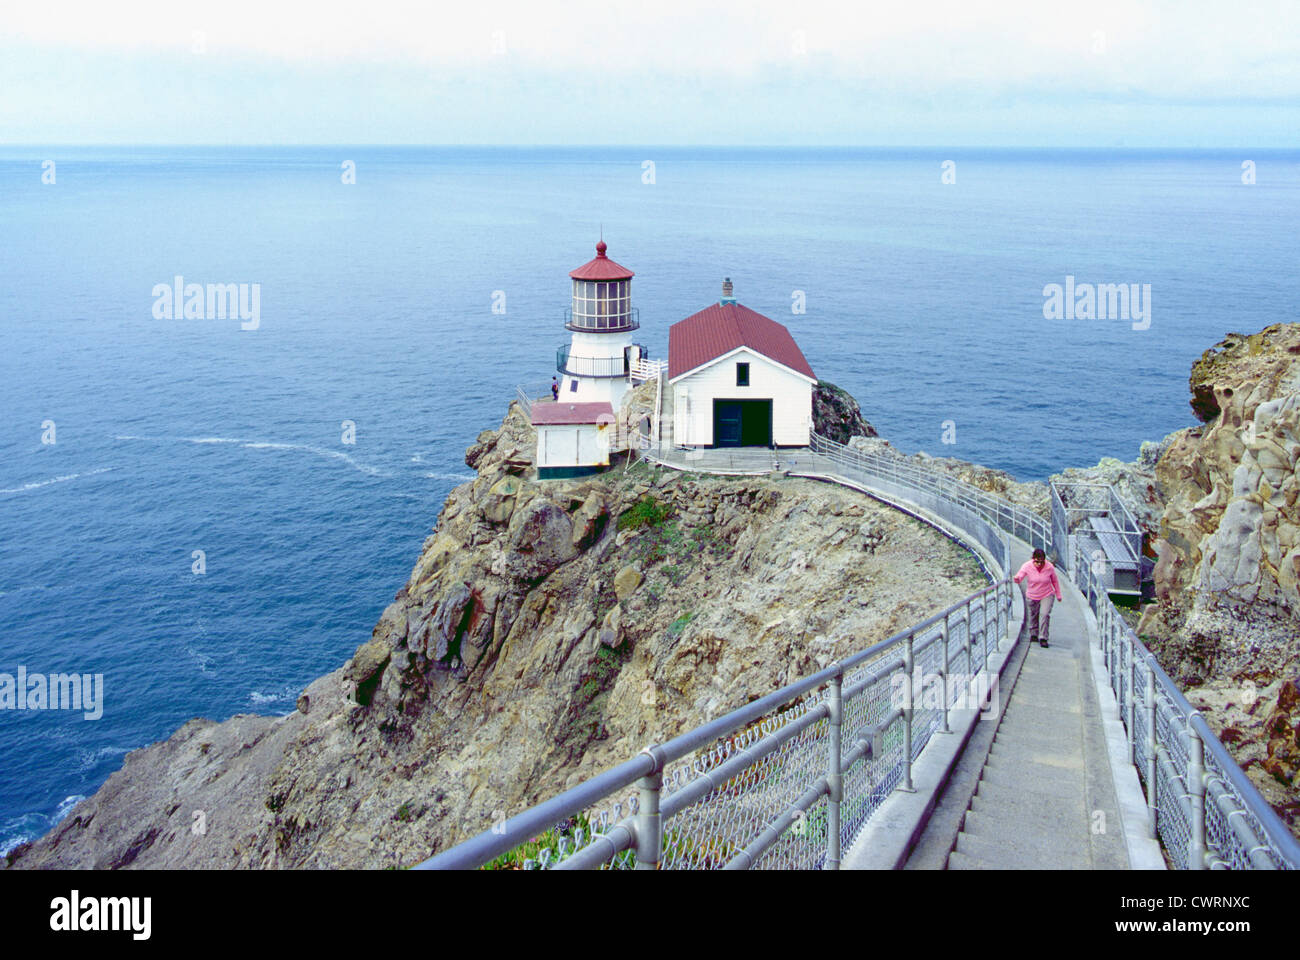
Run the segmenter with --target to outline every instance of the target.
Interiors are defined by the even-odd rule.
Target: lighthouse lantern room
[[[596,246],[596,258],[569,273],[572,280],[572,303],[566,314],[566,329],[571,332],[570,342],[557,350],[557,370],[561,377],[559,401],[572,403],[609,402],[615,411],[630,386],[632,366],[642,357],[642,348],[631,341],[631,334],[639,328],[639,312],[631,306],[630,288],[633,272],[607,257],[603,238]]]

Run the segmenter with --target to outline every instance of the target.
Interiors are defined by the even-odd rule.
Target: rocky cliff
[[[166,741],[128,754],[122,768],[46,837],[10,855],[14,867],[370,867],[411,865],[638,751],[786,684],[957,601],[984,583],[972,556],[929,527],[843,488],[799,479],[711,478],[633,466],[579,481],[530,481],[535,437],[526,417],[513,405],[499,430],[482,433],[465,457],[478,476],[450,494],[408,580],[365,641],[341,669],[310,684],[288,717],[239,716],[222,723],[193,719]]]
[[[193,719],[166,741],[128,754],[123,767],[46,837],[9,855],[14,867],[321,867],[410,865],[656,742],[757,697],[961,598],[982,583],[971,557],[930,528],[841,488],[801,480],[727,479],[623,467],[585,481],[532,481],[533,431],[514,406],[498,430],[483,432],[465,456],[479,476],[450,494],[407,582],[347,664],[310,685],[289,717],[238,716],[222,723]],[[1143,447],[1132,464],[1111,459],[1057,476],[1115,484],[1156,545],[1157,602],[1144,609],[1138,629],[1270,800],[1295,824],[1300,756],[1297,493],[1300,325],[1278,325],[1249,336],[1233,334],[1204,355],[1192,370],[1192,409],[1204,422]],[[1049,515],[1047,486],[964,461],[918,454],[906,457]],[[903,458],[831,387],[822,392],[818,429],[880,456]],[[653,391],[643,388],[625,408],[624,429],[635,430],[653,407]]]
[[[1182,686],[1263,792],[1295,826],[1300,808],[1300,693],[1296,682],[1300,674],[1300,484],[1300,324],[1276,324],[1252,335],[1232,334],[1204,354],[1193,366],[1190,380],[1192,410],[1204,424],[1172,434],[1155,474],[1165,506],[1155,547],[1159,559],[1155,569],[1157,603],[1145,609],[1138,628],[1171,676]]]

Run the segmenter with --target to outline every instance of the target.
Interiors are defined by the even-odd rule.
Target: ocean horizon
[[[849,391],[881,435],[903,451],[961,458],[1032,480],[1107,457],[1134,460],[1142,444],[1194,424],[1186,377],[1195,358],[1226,335],[1294,320],[1300,287],[1293,244],[1300,213],[1300,150],[1192,149],[581,147],[133,147],[0,145],[0,212],[10,235],[0,270],[0,399],[7,426],[0,438],[0,673],[103,675],[102,717],[61,710],[0,710],[0,853],[45,832],[121,765],[125,753],[164,739],[189,718],[290,712],[301,689],[348,658],[406,579],[450,489],[473,477],[462,456],[480,431],[498,426],[518,384],[549,382],[568,304],[568,271],[589,260],[602,232],[611,257],[636,272],[631,293],[651,357],[666,357],[668,326],[716,301],[724,275],[741,303],[788,326],[818,376]],[[159,309],[157,289],[183,282],[257,287],[257,316],[190,317]],[[1137,289],[1146,316],[1049,315],[1050,286]]]

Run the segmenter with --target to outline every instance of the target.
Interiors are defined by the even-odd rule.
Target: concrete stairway
[[[1129,862],[1108,762],[1091,666],[1082,597],[1072,585],[1063,582],[1064,600],[1052,609],[1051,647],[1031,646],[1003,706],[997,730],[946,865],[948,869],[1127,869]]]

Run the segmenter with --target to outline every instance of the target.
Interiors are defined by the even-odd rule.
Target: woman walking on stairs
[[[1049,630],[1050,616],[1053,600],[1064,600],[1054,566],[1048,561],[1042,549],[1035,549],[1031,560],[1026,562],[1013,577],[1014,582],[1027,581],[1023,589],[1025,604],[1025,623],[1022,627],[1022,636],[1027,626],[1029,633],[1030,645],[1037,639],[1044,648],[1049,646]]]

